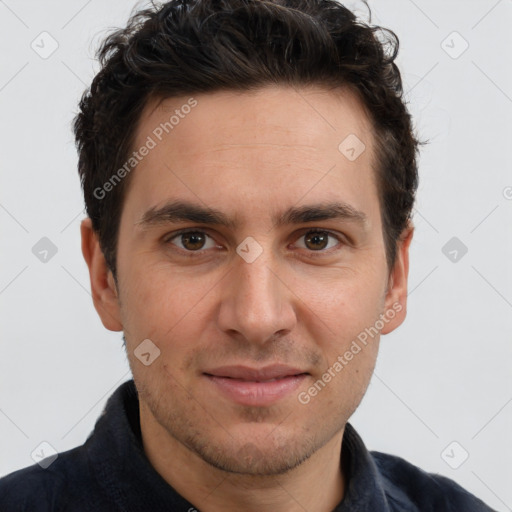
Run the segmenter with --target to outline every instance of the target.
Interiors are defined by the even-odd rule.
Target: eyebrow
[[[209,225],[223,226],[234,230],[238,224],[236,220],[229,217],[219,210],[181,200],[168,202],[161,207],[150,207],[135,224],[141,229],[146,230],[156,226],[185,221]],[[369,224],[366,214],[343,202],[331,202],[299,206],[301,207],[291,207],[284,211],[273,216],[272,221],[277,228],[285,225],[307,223],[334,219],[338,219],[357,224],[364,228]]]

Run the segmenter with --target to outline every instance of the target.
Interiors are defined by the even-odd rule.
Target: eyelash
[[[164,238],[164,243],[174,245],[171,241],[183,235],[193,233],[201,233],[212,239],[214,238],[206,231],[202,229],[184,229],[179,231],[175,232]],[[340,243],[337,245],[343,245],[346,243],[340,235],[327,229],[313,228],[302,233],[297,239],[299,239],[313,233],[322,233],[334,238]],[[203,253],[210,249],[201,249],[194,251],[188,250],[175,246],[176,250],[188,257],[198,257],[205,254]],[[316,251],[306,249],[310,257],[320,257],[331,253],[332,249],[340,251],[341,247],[332,247],[328,249],[323,249]]]

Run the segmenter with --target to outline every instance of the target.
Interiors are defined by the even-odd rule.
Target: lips
[[[203,373],[216,377],[222,377],[241,380],[243,381],[262,382],[274,381],[288,377],[308,373],[303,370],[285,365],[272,365],[258,369],[242,366],[225,366],[206,371]]]
[[[261,406],[268,406],[284,398],[299,387],[304,380],[309,374],[301,369],[283,365],[273,365],[258,369],[242,366],[228,366],[215,368],[204,372],[207,382],[212,385],[215,392],[221,392],[223,396],[240,405]]]

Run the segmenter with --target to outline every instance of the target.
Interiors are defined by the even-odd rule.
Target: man
[[[413,234],[411,215],[417,183],[417,141],[401,95],[401,77],[394,63],[398,42],[390,32],[394,51],[387,55],[373,28],[361,23],[343,6],[330,0],[178,0],[133,16],[127,28],[110,35],[99,53],[102,68],[81,101],[75,127],[81,176],[88,216],[81,224],[82,250],[89,269],[94,305],[106,329],[122,332],[133,377],[113,394],[85,445],[59,455],[49,466],[25,468],[0,480],[0,509],[40,511],[312,511],[483,511],[492,510],[449,479],[426,473],[396,456],[368,452],[349,421],[366,391],[377,357],[380,335],[393,331],[405,320],[409,245]]]

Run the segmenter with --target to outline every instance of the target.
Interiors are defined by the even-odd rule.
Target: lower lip
[[[238,379],[208,375],[204,375],[212,383],[225,395],[233,401],[241,405],[262,406],[270,405],[285,397],[290,394],[298,388],[307,376],[307,374],[294,375],[268,382],[263,382],[247,381]]]

